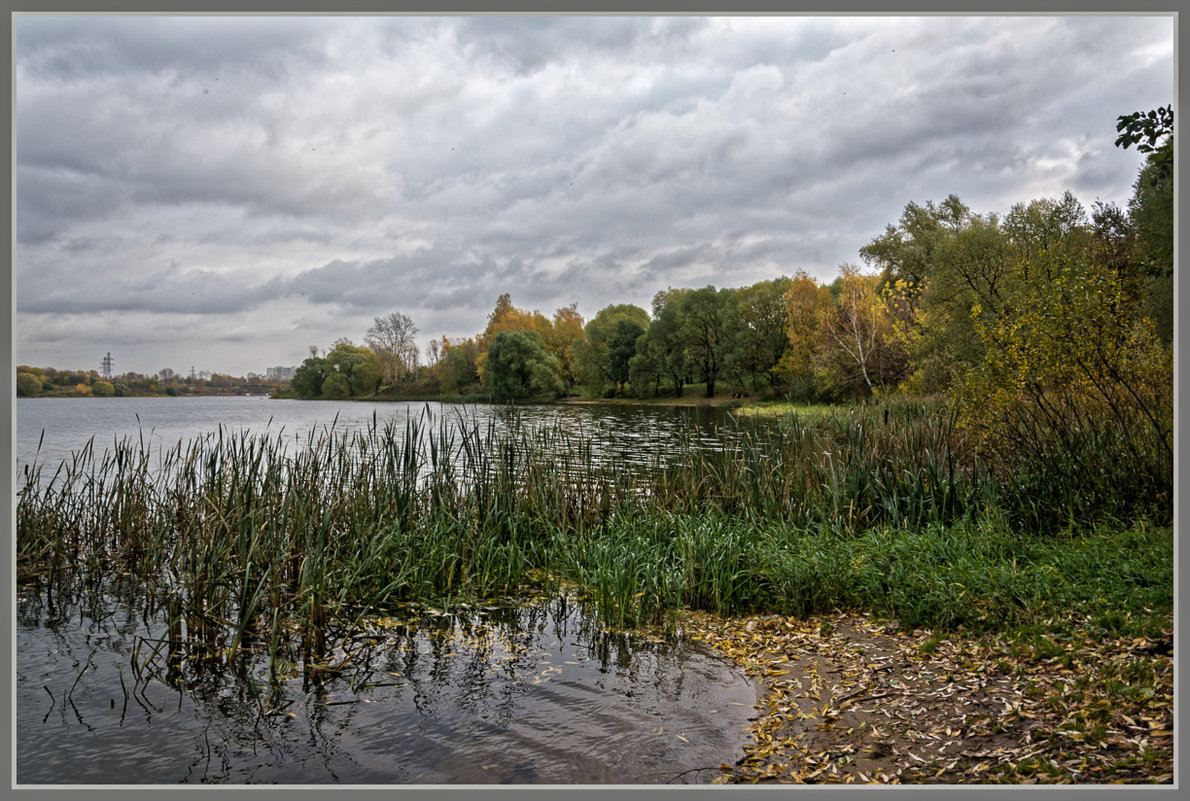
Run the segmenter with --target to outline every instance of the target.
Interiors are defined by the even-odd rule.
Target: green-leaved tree
[[[539,335],[532,331],[503,331],[495,335],[487,353],[486,366],[487,379],[493,399],[500,401],[515,401],[537,396],[557,397],[565,390],[557,358],[549,352]]]

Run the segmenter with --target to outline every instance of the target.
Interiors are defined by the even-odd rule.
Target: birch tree
[[[879,276],[862,274],[854,264],[841,265],[834,305],[823,317],[820,327],[821,337],[818,354],[819,367],[826,384],[837,392],[870,394],[880,386],[896,383],[904,372],[908,362],[907,354],[897,343],[891,322],[877,288]]]

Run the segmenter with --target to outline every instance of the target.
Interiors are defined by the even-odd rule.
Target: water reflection
[[[547,432],[549,441],[576,471],[590,465],[630,472],[669,463],[691,446],[716,449],[740,436],[733,417],[725,410],[707,407],[669,407],[644,405],[553,404],[510,407],[490,404],[390,403],[352,402],[338,403],[227,397],[194,398],[18,399],[16,461],[18,477],[40,465],[43,480],[48,480],[60,464],[69,463],[92,441],[95,461],[121,443],[130,443],[145,454],[148,468],[159,466],[167,453],[196,440],[233,440],[245,436],[275,439],[286,450],[302,449],[332,431],[339,435],[376,427],[400,442],[414,430],[430,436],[422,436],[421,465],[427,465],[431,441],[445,427],[454,453],[463,448],[463,438],[518,429],[523,432]]]
[[[473,606],[445,614],[406,607],[372,619],[339,644],[338,657],[347,663],[314,683],[298,669],[271,684],[269,666],[260,658],[185,660],[167,669],[158,660],[145,666],[146,644],[161,639],[163,618],[140,613],[136,587],[112,584],[69,598],[50,599],[42,592],[22,590],[18,599],[17,776],[19,783],[416,783],[657,783],[714,778],[714,767],[739,757],[755,691],[732,666],[684,644],[601,630],[572,596],[544,597],[526,605]]]
[[[20,783],[347,782],[359,784],[537,782],[560,783],[655,783],[677,778],[708,781],[719,764],[736,758],[754,696],[749,684],[728,665],[681,643],[655,642],[600,630],[573,597],[544,598],[527,605],[470,607],[443,614],[403,607],[340,636],[321,663],[311,664],[287,635],[274,661],[261,656],[268,642],[229,658],[220,639],[204,642],[201,621],[169,629],[169,598],[116,575],[88,583],[55,582],[51,576],[42,586],[20,588],[17,619],[17,778]],[[572,406],[452,408],[417,404],[360,404],[345,415],[333,406],[229,399],[167,399],[143,408],[143,398],[18,403],[18,462],[78,451],[96,431],[127,437],[130,418],[150,427],[146,439],[159,464],[175,443],[237,431],[280,436],[295,449],[319,426],[353,432],[381,425],[397,441],[418,426],[456,426],[441,459],[453,465],[467,431],[499,433],[486,442],[523,435],[555,449],[534,464],[550,473],[538,487],[553,487],[563,478],[595,485],[597,474],[630,475],[635,468],[653,469],[695,442],[713,450],[733,435],[721,416],[709,410]],[[525,449],[496,450],[471,456],[470,467],[519,473]]]

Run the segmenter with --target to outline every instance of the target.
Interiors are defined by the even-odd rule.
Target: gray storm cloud
[[[119,349],[126,369],[156,370],[168,364],[242,373],[302,360],[309,346],[344,336],[360,341],[373,317],[398,310],[413,317],[424,338],[475,334],[500,293],[547,313],[574,302],[588,319],[609,302],[641,304],[668,286],[737,286],[804,269],[827,280],[907,204],[958,195],[977,212],[1004,212],[1015,202],[1072,191],[1083,201],[1126,202],[1140,159],[1113,146],[1115,116],[1173,101],[1173,22],[1161,17],[590,17],[122,17],[19,16],[15,23],[16,343],[20,363],[89,367],[98,352]]]

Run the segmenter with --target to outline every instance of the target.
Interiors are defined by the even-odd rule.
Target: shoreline
[[[1011,641],[1003,637],[902,630],[898,623],[865,613],[841,611],[804,618],[774,615],[724,618],[705,612],[686,611],[682,624],[691,638],[736,663],[758,687],[757,715],[749,729],[754,741],[735,765],[722,765],[714,784],[1169,784],[1173,782],[1173,620],[1162,638],[1101,638],[1087,630],[1074,637]],[[1143,665],[1154,680],[1139,693],[1119,688],[1119,671]]]

